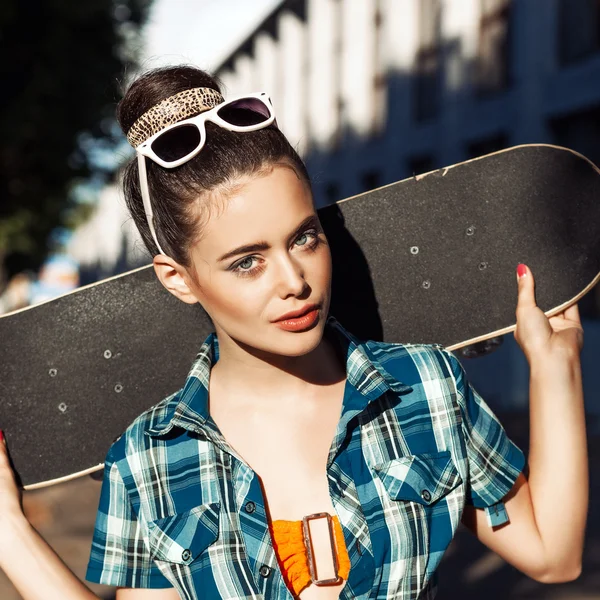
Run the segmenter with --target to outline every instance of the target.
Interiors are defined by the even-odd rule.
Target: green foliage
[[[0,4],[0,36],[3,51],[0,107],[0,256],[25,253],[23,268],[37,268],[47,252],[46,241],[51,230],[58,226],[73,224],[73,201],[69,192],[73,181],[87,179],[101,168],[90,161],[84,146],[88,148],[92,139],[104,148],[116,147],[120,140],[114,126],[115,106],[120,96],[121,84],[128,71],[134,68],[140,42],[139,33],[148,11],[150,0],[3,0]],[[78,223],[84,211],[76,210]]]

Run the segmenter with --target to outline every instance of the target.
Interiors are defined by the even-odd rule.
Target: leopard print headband
[[[127,133],[127,139],[132,146],[136,148],[158,132],[170,125],[214,107],[223,102],[225,98],[218,92],[210,88],[192,88],[178,93],[167,98],[154,106],[137,119]]]

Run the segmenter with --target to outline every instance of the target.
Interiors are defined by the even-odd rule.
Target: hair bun
[[[127,90],[123,98],[117,105],[116,116],[123,133],[127,134],[136,121],[146,112],[155,105],[169,97],[192,88],[209,88],[219,93],[221,92],[219,83],[212,75],[200,69],[190,66],[177,66],[175,67],[165,67],[152,70],[143,74],[133,82]]]

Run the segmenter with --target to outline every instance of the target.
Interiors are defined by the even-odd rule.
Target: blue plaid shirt
[[[333,505],[341,523],[351,563],[350,575],[341,593],[341,599],[429,599],[435,596],[435,571],[458,526],[465,503],[486,509],[490,525],[498,525],[508,520],[502,501],[525,465],[524,454],[509,440],[497,419],[469,383],[457,358],[440,346],[359,342],[330,316],[325,333],[337,341],[346,357],[347,378],[341,415],[327,461],[327,472]],[[281,575],[269,531],[264,500],[257,475],[224,439],[208,412],[208,388],[211,366],[218,358],[218,339],[212,333],[200,349],[183,388],[138,417],[108,452],[87,580],[115,586],[160,588],[175,587],[183,599],[251,599],[289,600],[293,597]]]

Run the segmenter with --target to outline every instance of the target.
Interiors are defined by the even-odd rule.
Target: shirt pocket
[[[148,522],[150,555],[152,559],[176,564],[189,565],[205,550],[217,540],[219,531],[219,520],[220,502],[201,505],[181,513]]]
[[[374,469],[392,499],[415,502],[425,506],[433,505],[462,483],[462,479],[452,460],[451,453],[447,451],[404,456],[376,466]]]

